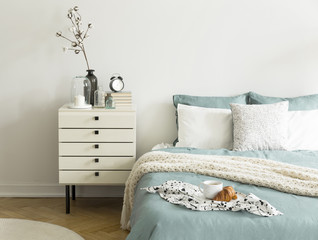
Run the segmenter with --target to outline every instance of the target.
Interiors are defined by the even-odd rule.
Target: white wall
[[[313,0],[270,0],[266,1],[244,0],[228,0],[224,1],[208,0],[94,0],[62,1],[50,0],[8,1],[0,0],[1,5],[0,26],[0,74],[1,78],[0,95],[1,108],[0,129],[0,195],[61,195],[63,190],[58,184],[57,109],[69,100],[69,87],[72,76],[85,74],[85,62],[82,56],[62,53],[62,46],[67,46],[67,42],[55,37],[55,32],[59,30],[66,32],[69,25],[66,15],[68,8],[78,5],[85,23],[91,21],[94,25],[86,45],[91,68],[95,69],[100,84],[107,86],[111,73],[118,72],[123,75],[127,90],[132,90],[138,111],[137,122],[137,153],[139,157],[157,143],[173,141],[176,136],[174,109],[172,105],[172,95],[179,93],[197,95],[234,95],[252,90],[262,94],[277,96],[293,96],[318,93],[318,2]],[[111,188],[113,195],[120,194],[122,189]]]

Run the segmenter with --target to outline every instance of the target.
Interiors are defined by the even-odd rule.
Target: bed
[[[252,184],[242,178],[235,180],[216,176],[224,176],[216,174],[198,174],[195,168],[182,171],[158,171],[154,168],[144,172],[133,189],[133,206],[125,225],[122,218],[122,227],[131,229],[127,240],[160,239],[276,239],[284,240],[297,239],[318,239],[318,149],[312,135],[318,133],[313,120],[317,115],[318,95],[287,99],[266,97],[253,92],[230,98],[207,98],[179,95],[174,97],[174,103],[176,107],[180,104],[198,107],[202,107],[206,109],[194,109],[200,112],[214,109],[211,117],[205,113],[203,118],[213,122],[213,126],[208,132],[213,132],[216,138],[199,131],[203,123],[198,122],[200,127],[196,130],[185,128],[182,122],[186,116],[187,122],[191,116],[178,111],[178,138],[174,147],[154,150],[151,156],[155,156],[165,153],[166,158],[174,158],[180,155],[184,155],[188,158],[199,156],[207,156],[209,160],[216,156],[232,156],[239,159],[254,159],[268,161],[278,165],[284,176],[287,180],[292,178],[296,182],[300,181],[307,190],[303,192],[296,192],[296,184],[290,189],[279,183],[272,187],[262,183]],[[265,217],[252,214],[246,211],[193,211],[179,205],[172,204],[164,200],[157,194],[153,194],[141,189],[151,186],[157,186],[169,180],[175,180],[198,185],[205,180],[218,180],[223,182],[224,186],[232,186],[236,191],[247,194],[252,193],[268,202],[284,214],[279,216]],[[286,108],[286,104],[279,104],[283,101],[288,103],[286,110],[290,116],[282,122],[277,123],[279,128],[273,128],[277,132],[285,125],[287,139],[278,134],[278,139],[272,139],[264,145],[264,141],[255,146],[255,137],[248,143],[248,136],[244,136],[244,143],[237,144],[243,139],[235,139],[239,133],[236,124],[235,107],[229,110],[228,104],[237,103],[243,105],[249,103],[268,106],[279,103],[278,112],[283,112],[282,107]],[[301,177],[294,175],[294,171],[284,171],[289,165],[303,171]],[[125,199],[123,212],[128,203],[127,197],[129,185],[128,183],[125,190]],[[220,119],[216,120],[215,109],[225,109],[217,112],[222,115]],[[249,127],[242,132],[253,132]],[[252,171],[255,179],[258,170]],[[195,110],[193,115],[197,118],[199,114]],[[198,141],[198,137],[205,138],[205,141]],[[213,146],[204,146],[212,143]],[[233,116],[229,121],[228,116]],[[248,125],[254,125],[250,121]],[[261,125],[257,125],[258,131]],[[271,131],[270,136],[275,135]],[[231,170],[234,176],[235,171]]]

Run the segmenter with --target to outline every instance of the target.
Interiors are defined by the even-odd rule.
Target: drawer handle
[[[99,163],[99,158],[96,158],[94,159],[95,163]]]
[[[95,135],[99,135],[99,130],[95,130],[94,133]]]
[[[99,172],[95,172],[95,175],[96,177],[99,176]]]
[[[99,144],[95,144],[94,146],[96,150],[97,149],[99,148]]]
[[[96,122],[97,121],[99,120],[99,116],[95,116],[94,118]]]

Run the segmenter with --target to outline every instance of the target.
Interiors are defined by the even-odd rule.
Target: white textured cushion
[[[308,111],[292,111],[288,112],[289,127],[288,130],[288,150],[311,150],[318,151],[318,110],[310,110]]]
[[[230,109],[207,108],[178,104],[178,137],[179,141],[176,145],[176,147],[189,147],[207,149],[219,149],[221,148],[232,149],[232,117]]]
[[[287,146],[288,120],[287,116],[288,108],[288,101],[273,104],[253,105],[230,104],[232,112],[233,122],[233,149],[238,151],[259,150],[285,150]]]

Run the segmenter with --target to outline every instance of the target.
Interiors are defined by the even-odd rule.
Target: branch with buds
[[[57,37],[61,37],[65,39],[71,43],[71,47],[70,48],[66,47],[63,48],[63,51],[74,51],[75,54],[79,54],[82,51],[87,65],[87,69],[90,69],[89,66],[87,57],[84,45],[84,40],[88,38],[89,37],[88,32],[93,26],[90,22],[87,26],[87,27],[86,31],[85,31],[81,29],[82,21],[81,15],[79,14],[79,10],[78,6],[74,6],[76,7],[69,9],[67,16],[70,20],[72,24],[72,25],[69,29],[72,34],[74,35],[75,39],[76,40],[72,40],[63,35],[61,31],[57,32],[56,35]]]

